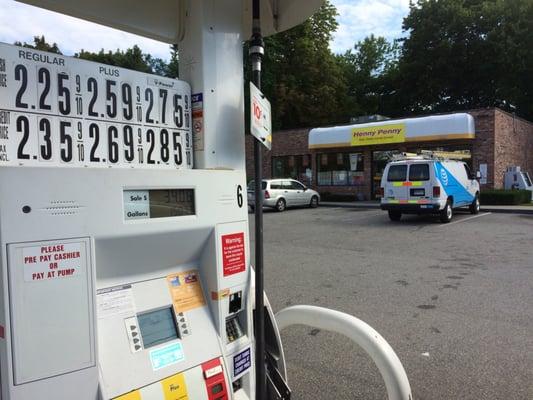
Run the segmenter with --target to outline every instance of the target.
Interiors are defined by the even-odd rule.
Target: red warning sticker
[[[86,245],[82,242],[71,242],[69,243],[55,243],[39,246],[27,247],[22,249],[22,253],[24,270],[24,278],[26,282],[72,277],[84,274],[85,268],[85,259],[82,253],[82,249]]]
[[[222,236],[223,275],[228,276],[245,271],[245,253],[244,232],[229,234]]]

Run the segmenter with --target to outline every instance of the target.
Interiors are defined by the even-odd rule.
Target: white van
[[[422,214],[426,213],[439,214],[441,222],[447,223],[451,221],[454,208],[468,206],[472,214],[477,214],[480,208],[479,197],[479,171],[475,176],[471,174],[468,165],[461,161],[448,160],[424,156],[415,156],[389,162],[385,168],[381,182],[381,209],[388,211],[390,219],[394,221],[400,220],[402,214]]]

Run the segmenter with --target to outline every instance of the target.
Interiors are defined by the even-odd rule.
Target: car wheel
[[[440,213],[440,221],[443,223],[448,223],[452,220],[453,214],[453,212],[452,205],[450,200],[448,200],[444,208]]]
[[[279,212],[281,212],[285,210],[286,208],[286,203],[284,199],[279,199],[276,203],[276,210]]]
[[[480,205],[479,196],[477,193],[472,203],[469,207],[470,213],[473,214],[478,214],[480,210]]]
[[[319,204],[319,201],[318,196],[312,196],[309,206],[312,208],[317,208]]]
[[[394,221],[398,221],[400,220],[402,215],[401,212],[389,210],[388,213],[390,220]]]

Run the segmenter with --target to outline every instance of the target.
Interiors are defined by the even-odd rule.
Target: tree
[[[262,77],[262,90],[270,100],[272,104],[273,125],[274,129],[315,126],[343,122],[347,120],[346,82],[341,66],[329,48],[329,43],[337,27],[335,7],[327,1],[308,21],[289,30],[265,39],[265,54]],[[249,65],[246,61],[246,76],[250,77]],[[247,57],[247,47],[245,47],[245,57]]]
[[[533,2],[529,0],[420,0],[411,4],[409,15],[404,19],[403,28],[409,35],[403,42],[397,83],[401,98],[405,101],[402,106],[404,113],[438,112],[490,106],[498,106],[508,110],[516,110],[518,114],[528,118],[533,118],[533,80],[533,53],[531,47],[533,40]]]
[[[29,44],[25,42],[24,43],[18,42],[18,41],[14,43],[15,45],[38,50],[50,52],[57,54],[62,54],[58,47],[57,43],[50,44],[46,42],[44,35],[40,36],[34,36],[34,44]]]
[[[355,44],[354,49],[346,52],[337,58],[343,67],[343,72],[347,80],[348,94],[352,116],[370,114],[383,113],[383,98],[391,94],[390,89],[390,79],[397,69],[399,46],[394,42],[389,42],[383,37],[377,37],[371,35]]]

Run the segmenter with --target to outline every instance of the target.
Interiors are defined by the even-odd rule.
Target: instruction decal
[[[236,378],[251,367],[251,357],[250,348],[247,349],[233,356],[233,377]]]
[[[56,243],[38,246],[26,247],[22,249],[22,253],[24,270],[24,278],[26,282],[39,281],[53,279],[57,279],[74,277],[85,274],[86,264],[86,259],[84,255],[85,242],[74,242],[64,243],[58,242]]]
[[[203,93],[196,93],[191,96],[192,121],[193,143],[193,147],[194,151],[199,151],[204,150],[204,127],[203,104]]]
[[[178,342],[150,351],[150,358],[153,370],[155,371],[184,360],[185,358],[181,342]]]
[[[205,300],[200,282],[200,278],[196,269],[174,274],[167,276],[167,280],[173,304],[175,313],[185,312],[206,305]]]
[[[133,391],[115,398],[114,400],[142,400],[142,398],[139,390],[134,390],[136,391]]]
[[[228,276],[245,271],[245,251],[244,232],[222,235],[222,250],[223,272],[223,276]]]
[[[161,382],[164,395],[164,400],[188,400],[189,398],[185,381],[183,373],[179,373],[163,380]]]
[[[136,309],[131,285],[121,285],[109,288],[101,289],[97,290],[97,318],[100,319],[111,317],[118,315],[135,315]]]

